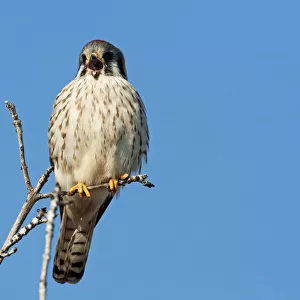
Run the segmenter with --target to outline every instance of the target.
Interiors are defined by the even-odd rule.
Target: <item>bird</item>
[[[55,181],[60,190],[68,192],[59,203],[61,221],[59,237],[57,243],[53,269],[53,277],[56,282],[74,284],[80,281],[84,273],[94,229],[114,196],[118,195],[120,190],[119,179],[126,179],[133,173],[141,170],[142,164],[147,161],[147,155],[149,147],[149,133],[145,106],[138,92],[128,80],[124,56],[121,50],[105,40],[92,40],[84,46],[79,56],[79,66],[75,78],[63,88],[56,98],[54,103],[48,131],[49,157],[54,169]],[[109,183],[109,188],[88,189],[89,186],[99,185],[103,183]]]

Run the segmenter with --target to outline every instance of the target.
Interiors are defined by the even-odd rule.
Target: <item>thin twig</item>
[[[146,187],[151,188],[156,186],[150,182],[146,180],[145,179],[149,176],[146,174],[142,174],[144,175],[137,175],[131,176],[125,179],[119,179],[118,184],[121,186],[125,186],[126,184],[130,184],[134,182],[136,182],[140,183]],[[103,188],[109,189],[109,183],[105,183],[101,184],[92,186],[87,186],[88,190]],[[51,192],[47,193],[38,194],[36,199],[43,199],[50,198],[54,196],[54,192]],[[59,196],[63,196],[68,195],[68,191],[61,191],[60,193],[59,191]],[[71,195],[73,195],[79,192],[77,191]]]
[[[45,248],[43,256],[43,260],[40,278],[39,295],[39,299],[41,300],[45,300],[46,298],[46,293],[48,265],[50,259],[51,247],[53,236],[54,222],[53,222],[56,215],[56,211],[58,206],[59,198],[58,193],[54,191],[54,196],[51,201],[50,206],[50,208],[47,214],[47,218],[48,220],[46,226]]]
[[[28,194],[26,200],[23,205],[6,239],[0,252],[2,256],[0,256],[0,264],[1,264],[3,260],[3,253],[5,253],[9,249],[8,245],[9,245],[12,238],[20,229],[25,220],[35,203],[40,199],[42,199],[37,196],[39,196],[39,192],[44,184],[46,183],[52,170],[52,167],[49,167],[44,173],[39,180],[37,185],[34,189],[34,190],[29,193]]]
[[[54,167],[53,166],[49,166],[39,179],[35,188],[34,189],[34,193],[38,193],[40,192],[42,188],[48,180],[51,174],[54,169]],[[38,199],[38,196],[37,197]]]
[[[7,101],[5,101],[6,106],[9,110],[16,130],[18,141],[20,154],[21,170],[22,170],[25,183],[28,193],[30,193],[33,189],[28,172],[28,168],[26,163],[25,156],[23,139],[23,135],[22,124],[19,118],[14,104]]]
[[[138,182],[149,188],[151,188],[155,186],[155,185],[150,182],[145,180],[148,176],[147,174],[142,174],[144,175],[136,175],[123,179],[119,179],[118,184],[122,186],[125,186],[126,184],[130,184],[133,182]],[[107,183],[103,184],[88,187],[88,189],[105,188],[109,188],[109,184]]]
[[[50,193],[45,193],[37,194],[37,198],[38,200],[45,199],[53,197],[53,192],[48,192]]]
[[[1,256],[3,259],[7,257],[12,255],[12,254],[16,253],[18,249],[15,247],[13,248],[8,252],[1,254]]]
[[[8,109],[12,118],[14,126],[15,126],[18,139],[18,143],[20,151],[20,155],[21,167],[26,187],[27,187],[27,195],[26,200],[23,205],[19,213],[0,251],[1,254],[0,259],[0,264],[3,262],[4,254],[8,252],[10,246],[10,242],[13,237],[20,229],[25,220],[35,203],[39,200],[38,196],[41,189],[44,186],[54,168],[51,166],[43,173],[34,189],[33,188],[30,181],[28,170],[26,163],[24,151],[23,134],[21,121],[19,120],[17,112],[14,104],[7,101],[5,101],[6,106]]]
[[[137,175],[131,176],[127,178],[118,180],[118,184],[121,186],[125,186],[126,184],[130,184],[134,182],[136,182],[140,183],[145,186],[149,188],[155,187],[155,185],[150,182],[145,180],[148,176],[149,175],[144,174],[142,175]],[[101,184],[92,186],[87,186],[88,190],[103,188],[109,189],[109,183],[105,183]],[[59,195],[62,196],[68,195],[68,191],[61,191]],[[38,196],[43,197],[44,197],[43,193]],[[79,192],[75,192],[74,194],[78,193]],[[47,196],[47,194],[44,195]]]
[[[33,229],[38,225],[47,222],[47,218],[44,217],[46,212],[46,208],[41,208],[43,209],[38,209],[38,215],[33,218],[30,222],[30,223],[20,229],[20,231],[15,234],[11,239],[9,243],[5,246],[7,247],[1,249],[0,254],[0,258],[4,259],[4,258],[13,254],[17,251],[17,248],[13,248],[12,250],[8,252],[8,251],[11,247],[17,243],[26,235]]]

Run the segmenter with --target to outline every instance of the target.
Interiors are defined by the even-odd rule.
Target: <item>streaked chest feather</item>
[[[61,91],[56,100],[49,128],[49,139],[50,157],[57,169],[73,173],[75,181],[81,172],[90,173],[91,181],[99,181],[99,177],[118,175],[119,172],[130,172],[140,168],[142,156],[146,156],[148,145],[148,131],[144,106],[138,94],[129,82],[119,77],[104,77],[97,80],[91,76],[83,76],[75,79]]]

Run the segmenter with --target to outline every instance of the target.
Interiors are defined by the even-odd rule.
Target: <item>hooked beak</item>
[[[100,58],[99,59],[95,53],[92,53],[89,59],[87,66],[92,72],[93,76],[94,76],[101,71],[102,68],[103,70],[104,65]]]

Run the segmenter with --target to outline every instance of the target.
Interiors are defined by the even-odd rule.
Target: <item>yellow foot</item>
[[[73,195],[78,191],[80,197],[87,196],[85,197],[90,197],[90,193],[87,187],[84,183],[80,182],[78,184],[74,186],[68,191],[68,195],[71,196]]]
[[[129,176],[130,175],[126,173],[124,174],[120,176],[119,176],[118,180],[113,178],[109,180],[109,188],[110,192],[115,193],[117,191],[119,183],[118,182],[119,180],[123,180],[128,178]]]

